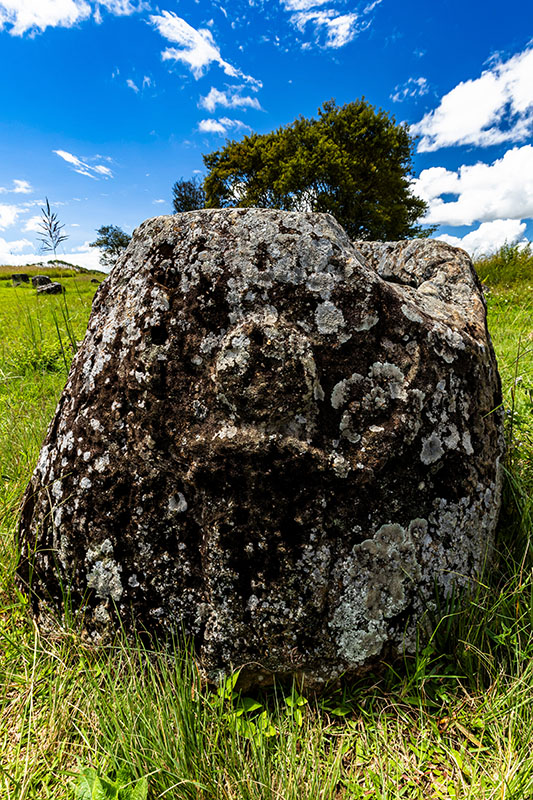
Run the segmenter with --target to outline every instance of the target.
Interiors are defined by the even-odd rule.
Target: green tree
[[[106,268],[112,268],[131,240],[131,236],[115,225],[102,225],[97,231],[97,239],[89,245],[92,247],[97,247],[101,249],[100,260],[100,264]]]
[[[200,180],[196,177],[187,180],[183,178],[175,182],[172,188],[174,213],[180,213],[205,208],[205,194]]]
[[[42,252],[50,252],[56,255],[57,246],[69,238],[68,235],[62,233],[64,225],[60,223],[57,214],[51,210],[48,198],[46,197],[46,204],[45,208],[41,208],[42,215],[42,219],[39,225],[42,232],[39,233],[38,238]]]
[[[338,107],[334,100],[326,102],[318,111],[318,119],[300,117],[291,124],[264,135],[253,134],[238,141],[229,141],[224,148],[204,156],[205,165],[209,171],[204,183],[207,207],[254,206],[290,210],[327,212],[333,214],[352,239],[393,240],[427,236],[433,229],[424,230],[416,223],[426,210],[428,204],[412,194],[410,174],[414,144],[406,124],[397,124],[394,118],[382,110],[377,110],[363,99]]]

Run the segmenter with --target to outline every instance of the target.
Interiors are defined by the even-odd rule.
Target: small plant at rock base
[[[147,800],[148,784],[146,777],[136,781],[132,780],[131,773],[126,769],[119,770],[114,780],[98,774],[94,768],[84,768],[79,776],[75,794],[76,800]]]

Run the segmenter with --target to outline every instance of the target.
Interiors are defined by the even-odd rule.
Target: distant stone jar
[[[36,275],[31,278],[32,286],[36,288],[52,284],[51,278],[49,276],[41,275]]]
[[[29,579],[36,614],[43,614],[49,602],[61,609],[67,586],[73,608],[82,610],[86,635],[103,642],[118,626],[162,633],[184,632],[193,638],[205,675],[212,681],[238,667],[249,684],[269,681],[273,674],[296,676],[312,688],[343,674],[358,675],[379,659],[414,650],[417,624],[432,607],[435,585],[446,594],[477,576],[491,551],[499,507],[503,445],[500,385],[479,283],[467,253],[436,241],[353,244],[329,215],[252,209],[198,211],[149,220],[137,229],[126,252],[97,293],[85,340],[78,352],[23,503],[20,535],[25,549],[20,578]]]
[[[65,287],[61,283],[57,282],[51,282],[37,287],[37,294],[62,294],[66,292]]]

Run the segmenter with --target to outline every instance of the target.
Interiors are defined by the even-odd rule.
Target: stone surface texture
[[[15,286],[21,285],[23,283],[29,283],[29,275],[24,273],[12,273],[12,284]]]
[[[21,534],[26,556],[20,575],[27,579],[30,560],[34,566],[32,590],[36,613],[43,614],[47,601],[61,607],[64,586],[70,585],[72,607],[84,609],[84,630],[95,641],[105,641],[120,615],[123,624],[160,632],[184,631],[193,637],[206,675],[212,680],[238,666],[248,683],[267,681],[272,673],[298,676],[315,687],[344,673],[357,675],[378,659],[414,649],[416,625],[431,607],[435,583],[444,594],[476,577],[490,553],[500,500],[500,462],[503,451],[500,385],[480,286],[467,253],[436,241],[352,244],[332,216],[253,209],[199,211],[148,220],[137,229],[127,251],[97,293],[85,340],[78,352],[23,503]]]

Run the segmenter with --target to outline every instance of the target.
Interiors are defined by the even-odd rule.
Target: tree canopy
[[[406,123],[399,124],[385,111],[377,109],[363,99],[338,107],[334,100],[326,102],[318,111],[318,119],[300,117],[291,124],[268,134],[252,134],[239,141],[230,141],[221,149],[204,156],[204,163],[209,171],[203,185],[206,197],[205,207],[263,207],[290,210],[327,212],[333,214],[352,239],[395,240],[428,235],[432,230],[424,230],[416,223],[426,210],[428,204],[412,194],[410,174],[414,144]]]
[[[115,225],[103,225],[96,231],[98,236],[96,240],[89,245],[92,247],[97,247],[101,248],[100,261],[103,267],[110,268],[114,266],[119,257],[126,248],[131,240],[131,236]]]
[[[175,182],[172,188],[173,198],[173,206],[175,214],[204,208],[205,204],[205,194],[200,180],[196,177],[187,180],[183,178]]]

